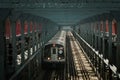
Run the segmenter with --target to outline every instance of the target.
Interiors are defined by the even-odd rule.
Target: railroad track
[[[68,80],[98,80],[98,78],[96,74],[91,66],[90,62],[89,61],[83,51],[80,45],[77,41],[73,36],[71,32],[68,32],[68,35],[67,35],[69,39],[69,42],[67,46],[69,47],[67,54],[68,52],[67,56],[69,57],[69,60],[67,61],[69,65],[68,66],[69,70],[68,74],[69,72],[70,76],[68,76]]]
[[[47,71],[45,72],[42,80],[66,80],[65,77],[65,69],[53,69],[49,70],[45,70]]]
[[[66,43],[67,49],[67,56],[66,54],[67,58],[66,56],[67,66],[66,64],[67,68],[66,67],[67,71],[66,74],[67,72],[67,78],[66,76],[67,80],[77,80],[75,79],[76,75],[75,67],[74,63],[72,55],[73,56],[71,53],[72,52],[70,48],[70,39],[71,38],[67,37],[67,45]]]

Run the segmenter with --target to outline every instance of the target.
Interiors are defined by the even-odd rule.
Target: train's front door
[[[51,60],[54,60],[52,61],[57,60],[57,48],[56,47],[52,47],[51,50]]]

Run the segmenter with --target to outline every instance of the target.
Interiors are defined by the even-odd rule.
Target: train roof
[[[52,39],[48,41],[45,45],[55,44],[59,44],[64,46],[65,45],[66,35],[66,31],[62,30],[58,32],[57,33]]]

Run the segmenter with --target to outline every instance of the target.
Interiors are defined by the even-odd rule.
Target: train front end
[[[63,67],[66,61],[66,35],[65,31],[60,31],[62,32],[58,32],[50,41],[49,40],[47,44],[45,44],[43,52],[43,57],[42,55],[43,59],[42,58],[43,62],[42,60],[43,63],[42,66],[57,67],[61,67],[62,66]]]
[[[42,65],[48,66],[48,65],[52,67],[57,67],[64,66],[65,62],[65,49],[63,45],[59,44],[48,44],[50,45],[46,45],[44,49],[43,62],[44,64]]]

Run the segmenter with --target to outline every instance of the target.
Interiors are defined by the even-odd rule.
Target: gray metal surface
[[[0,8],[12,8],[17,10],[20,11],[27,13],[33,13],[31,14],[36,15],[44,17],[49,19],[55,22],[56,22],[61,25],[72,25],[76,23],[85,18],[89,17],[93,15],[98,14],[105,12],[108,12],[112,10],[119,10],[120,6],[120,1],[118,0],[63,0],[65,1],[61,0],[44,0],[46,1],[42,0],[21,0],[23,1],[17,0],[1,0],[0,3]]]

